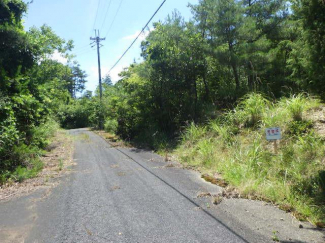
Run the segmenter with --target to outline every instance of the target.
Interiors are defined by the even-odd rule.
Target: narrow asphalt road
[[[17,239],[23,240],[18,242],[163,242],[253,242],[266,242],[264,238],[255,234],[226,218],[220,219],[210,199],[197,197],[198,193],[207,192],[216,193],[220,189],[201,180],[197,173],[190,171],[172,167],[166,167],[166,163],[158,156],[150,152],[133,149],[112,148],[104,139],[85,129],[77,129],[70,132],[75,138],[75,148],[74,159],[78,165],[73,167],[73,172],[62,179],[59,185],[44,197],[44,192],[40,191],[2,204],[0,208],[0,226],[7,227],[6,232],[12,231],[12,243]]]

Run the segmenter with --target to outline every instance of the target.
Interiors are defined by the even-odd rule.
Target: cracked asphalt
[[[113,148],[103,139],[94,133],[85,129],[70,130],[71,135],[75,137],[75,148],[74,159],[77,165],[73,167],[72,173],[60,179],[60,184],[49,192],[40,190],[30,195],[19,198],[9,202],[2,203],[0,209],[0,234],[3,238],[0,242],[150,242],[267,242],[272,240],[258,234],[228,216],[222,215],[212,203],[211,198],[197,197],[200,193],[218,193],[220,188],[202,180],[198,173],[174,167],[166,167],[166,162],[160,157],[151,152],[134,149],[122,148]]]

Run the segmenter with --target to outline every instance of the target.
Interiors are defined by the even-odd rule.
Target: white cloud
[[[98,83],[98,67],[96,66],[91,66],[89,71],[88,73],[89,77],[88,75],[88,80],[94,84],[94,86],[96,85],[97,87]],[[108,72],[108,68],[106,67],[101,67],[101,74],[102,78],[104,78]]]
[[[96,66],[91,66],[91,67],[86,70],[86,71],[88,75],[87,79],[88,81],[86,85],[87,86],[86,89],[89,90],[93,91],[97,88],[99,84],[98,77],[98,67]],[[114,84],[120,80],[122,78],[117,75],[123,70],[123,68],[129,66],[127,65],[121,65],[117,66],[112,70],[110,74],[112,81],[113,85]],[[105,67],[102,67],[101,70],[102,78],[106,78],[105,77],[108,73],[109,68]]]
[[[122,40],[133,40],[139,35],[141,31],[137,31],[133,34],[128,36],[123,37]],[[149,35],[150,31],[151,30],[147,31],[146,31],[141,34],[138,39],[138,40],[142,41],[146,39],[145,38]]]
[[[50,58],[53,60],[55,60],[65,65],[66,63],[67,65],[67,59],[60,54],[56,49]]]
[[[113,84],[117,83],[121,78],[118,74],[122,71],[123,71],[124,68],[128,66],[129,65],[119,65],[115,67],[110,73],[110,74]]]

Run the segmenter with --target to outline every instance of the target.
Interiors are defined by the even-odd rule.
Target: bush
[[[251,94],[246,95],[241,101],[238,106],[238,110],[237,112],[238,118],[242,120],[246,126],[253,127],[257,126],[262,120],[264,116],[270,105],[270,102],[265,98],[264,98],[262,94],[255,93],[251,93]]]
[[[213,120],[207,125],[200,126],[191,124],[184,133],[181,143],[176,151],[177,157],[187,165],[194,166],[204,171],[208,171],[212,174],[219,173],[231,186],[236,186],[244,197],[261,199],[274,202],[279,205],[289,206],[295,213],[300,215],[300,219],[307,218],[311,221],[325,223],[325,207],[324,203],[325,179],[324,165],[325,141],[313,129],[313,121],[300,119],[304,112],[316,105],[318,101],[313,99],[292,98],[284,99],[277,103],[271,104],[260,95],[250,95],[243,100],[235,110],[223,113],[217,120]],[[265,140],[265,129],[251,129],[242,125],[246,124],[263,126],[281,126],[285,132],[276,154],[271,143]],[[260,107],[255,104],[260,104]]]
[[[52,137],[58,128],[58,124],[54,120],[50,120],[45,123],[35,127],[29,131],[29,139],[27,140],[22,139],[16,136],[17,134],[13,132],[12,133],[8,132],[8,127],[0,126],[0,130],[2,131],[0,141],[13,141],[0,147],[1,164],[0,165],[0,184],[4,183],[9,179],[21,182],[22,180],[36,176],[38,172],[42,167],[42,163],[38,158],[44,153],[43,149],[48,145],[50,137]],[[15,123],[11,123],[10,127],[15,131],[14,127]]]
[[[74,104],[66,105],[60,107],[57,116],[59,122],[63,128],[71,129],[76,128],[81,128],[91,126],[90,117],[92,113],[92,110],[86,105],[78,101],[77,100]]]
[[[117,120],[113,119],[108,119],[110,118],[106,119],[104,126],[104,130],[107,132],[115,134],[117,132],[118,124]]]
[[[307,121],[302,120],[298,121],[294,120],[290,122],[289,122],[287,126],[287,131],[288,135],[295,136],[300,136],[304,134],[308,133],[313,126],[313,122],[309,120]]]
[[[199,126],[195,125],[196,124],[192,122],[187,128],[185,131],[182,136],[182,140],[185,141],[195,142],[197,141],[205,135],[206,131],[206,127]]]
[[[309,109],[315,107],[319,106],[319,101],[318,99],[314,99],[304,94],[299,94],[297,95],[293,95],[289,98],[283,98],[279,103],[279,107],[281,107],[285,109],[291,116],[291,118],[295,121],[299,121],[303,120],[303,113]]]
[[[211,121],[209,125],[210,129],[223,141],[224,145],[228,145],[230,146],[232,145],[234,141],[233,136],[237,134],[239,131],[238,127],[224,124],[220,124],[219,122],[215,121]]]
[[[10,179],[15,180],[13,181],[21,182],[25,180],[26,179],[32,178],[36,176],[37,176],[38,172],[43,168],[43,163],[38,159],[34,160],[33,160],[31,168],[21,167],[23,166],[18,166],[15,170],[10,176]]]
[[[40,126],[33,129],[32,131],[34,139],[33,138],[32,145],[37,147],[43,149],[50,143],[50,140],[49,139],[54,136],[55,132],[59,129],[59,124],[55,121],[52,119],[49,120],[49,121],[44,124],[40,125]]]
[[[12,111],[9,111],[9,116],[2,121],[0,121],[0,160],[3,161],[8,155],[10,150],[14,145],[18,143],[20,138],[19,136],[19,132],[16,127],[16,121],[13,115]],[[1,165],[0,163],[0,167],[1,169]]]

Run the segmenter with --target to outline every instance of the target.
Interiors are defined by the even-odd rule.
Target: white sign
[[[269,140],[280,140],[281,138],[281,128],[279,127],[275,127],[271,128],[268,128],[264,131],[266,131],[266,139]]]

